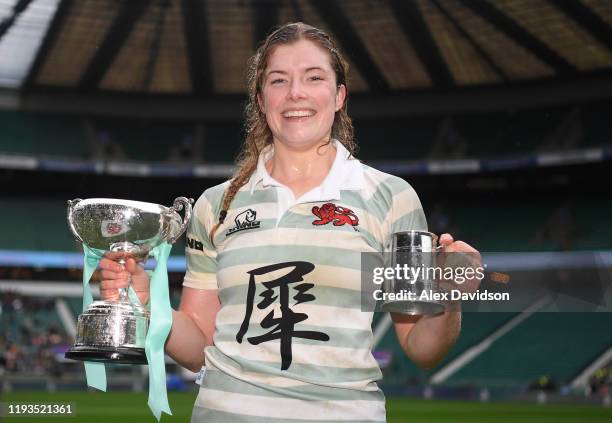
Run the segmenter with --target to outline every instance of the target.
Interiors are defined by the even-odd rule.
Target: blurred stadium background
[[[66,361],[62,355],[74,340],[75,320],[81,309],[81,251],[66,227],[66,199],[114,196],[169,205],[178,194],[197,198],[204,189],[228,177],[241,142],[246,60],[273,25],[298,20],[326,29],[337,39],[352,68],[349,113],[353,117],[361,161],[409,180],[421,197],[432,232],[448,232],[486,252],[566,251],[596,251],[608,258],[607,278],[612,250],[612,2],[603,0],[65,0],[0,0],[0,371],[1,401],[77,401],[81,422],[103,416],[152,421],[145,404],[146,367],[115,366],[109,377],[109,390],[135,392],[129,395],[74,393],[86,389],[82,364]],[[389,421],[611,421],[612,345],[612,313],[552,313],[550,304],[539,304],[526,312],[464,313],[462,333],[454,349],[438,368],[423,372],[403,356],[387,316],[375,315],[375,355],[385,374],[381,384],[389,400]],[[195,393],[192,375],[168,361],[168,384],[177,421],[187,420]],[[170,269],[173,303],[178,304],[184,263],[182,243],[174,246]]]

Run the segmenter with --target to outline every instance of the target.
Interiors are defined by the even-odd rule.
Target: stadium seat
[[[62,116],[11,111],[0,111],[0,126],[2,130],[0,134],[0,153],[21,154],[39,156],[57,156],[62,157],[85,158],[89,157],[90,153],[81,119]]]
[[[493,343],[490,347],[449,378],[448,384],[484,384],[492,386],[499,385],[525,385],[543,375],[548,375],[559,383],[567,383],[609,347],[612,343],[612,313],[576,313],[540,312],[532,315],[505,335]]]

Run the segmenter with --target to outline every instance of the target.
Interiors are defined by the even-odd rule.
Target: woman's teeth
[[[287,111],[282,114],[283,116],[287,118],[292,117],[308,117],[313,115],[314,114],[312,111],[300,110],[293,110],[291,111]]]

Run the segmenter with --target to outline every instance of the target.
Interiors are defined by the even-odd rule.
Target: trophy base
[[[73,347],[65,353],[65,358],[79,361],[104,362],[119,364],[148,364],[145,352],[145,350],[141,348],[125,348],[119,347],[115,348],[109,347]]]
[[[390,301],[382,304],[381,306],[381,310],[387,312],[396,312],[411,315],[432,315],[444,312],[444,307],[441,303],[426,301]]]

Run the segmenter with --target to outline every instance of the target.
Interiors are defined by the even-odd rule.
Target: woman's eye
[[[270,82],[271,84],[275,85],[283,82],[285,80],[278,78],[280,79],[275,79]]]
[[[315,75],[310,77],[310,80],[314,81],[323,80],[323,78],[322,77],[318,75]]]

